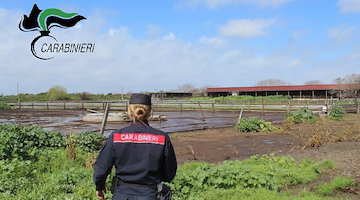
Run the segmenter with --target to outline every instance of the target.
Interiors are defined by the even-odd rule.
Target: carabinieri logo
[[[35,3],[33,7],[29,16],[24,15],[19,24],[19,30],[26,32],[35,31],[39,31],[41,35],[37,37],[32,41],[31,46],[31,50],[33,55],[38,58],[44,60],[48,60],[53,58],[54,56],[46,58],[40,57],[36,51],[35,44],[40,38],[45,37],[49,37],[55,40],[57,43],[43,43],[41,46],[41,51],[44,55],[47,53],[74,53],[79,52],[79,53],[92,52],[94,51],[95,44],[89,43],[77,43],[79,44],[72,43],[58,44],[56,38],[50,35],[49,36],[51,27],[69,28],[74,26],[80,21],[86,18],[81,15],[77,13],[66,13],[58,9],[52,8],[44,10],[39,9]]]

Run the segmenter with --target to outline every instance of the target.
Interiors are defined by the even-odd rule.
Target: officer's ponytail
[[[130,104],[128,108],[128,113],[130,118],[134,121],[142,121],[148,119],[150,115],[151,111],[151,106],[139,104]]]

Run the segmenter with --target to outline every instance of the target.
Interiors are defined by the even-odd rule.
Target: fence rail
[[[280,111],[293,111],[305,106],[314,111],[322,111],[324,106],[325,106],[324,102],[320,102],[316,101],[311,103],[306,101],[290,101],[283,103],[275,102],[271,103],[267,102],[262,102],[261,104],[253,103],[249,101],[244,103],[237,103],[233,102],[223,103],[216,103],[213,101],[185,101],[163,100],[161,101],[153,101],[153,106],[154,110],[159,111],[178,110],[176,111],[191,110],[196,110],[203,109],[216,111],[217,110],[239,110],[243,109],[246,111],[259,111],[263,110]],[[104,110],[107,102],[111,104],[111,110],[126,110],[130,101],[110,101],[88,102],[34,102],[6,103],[10,106],[12,106],[18,109],[35,109],[52,110],[83,109],[87,109]]]

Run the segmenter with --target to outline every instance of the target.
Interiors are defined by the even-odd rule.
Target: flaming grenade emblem
[[[81,15],[77,13],[66,13],[58,9],[52,8],[44,10],[39,9],[35,3],[33,7],[29,16],[24,15],[19,24],[19,30],[26,32],[35,31],[39,31],[41,35],[37,37],[32,41],[31,46],[31,50],[33,55],[38,58],[44,60],[48,60],[54,57],[46,58],[42,58],[38,56],[35,50],[35,43],[42,37],[50,37],[56,40],[53,36],[49,35],[51,27],[69,28],[74,26],[80,21],[86,18]]]

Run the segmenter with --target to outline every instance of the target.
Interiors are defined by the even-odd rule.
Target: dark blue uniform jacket
[[[123,128],[115,131],[111,134],[101,150],[94,165],[94,172],[93,179],[96,186],[96,190],[100,191],[105,188],[105,182],[107,177],[110,173],[113,165],[115,165],[116,169],[115,175],[123,181],[122,182],[146,185],[151,185],[159,183],[163,181],[168,182],[174,178],[177,170],[177,162],[172,144],[168,135],[161,131],[153,128],[149,126],[147,120],[143,123],[137,122]]]

